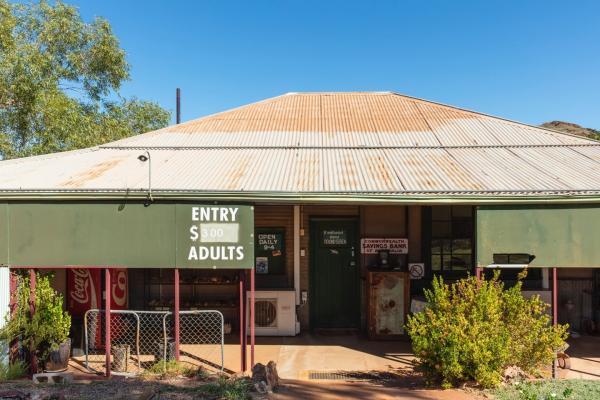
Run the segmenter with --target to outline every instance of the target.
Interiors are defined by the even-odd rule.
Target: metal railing
[[[224,368],[224,318],[222,312],[215,310],[193,310],[191,311],[180,311],[179,315],[180,323],[180,345],[182,349],[182,353],[189,358],[193,359],[202,364],[207,364],[220,367],[221,372]],[[204,354],[208,351],[201,352],[198,346],[204,346],[204,350],[210,349],[209,345],[219,345],[220,351],[220,364],[216,363],[211,354]],[[165,324],[165,332],[174,337],[174,326],[165,321],[172,320],[173,314],[170,312],[164,316]],[[165,343],[165,359],[167,348]]]
[[[111,334],[110,342],[111,352],[111,372],[138,374],[158,362],[174,360],[175,354],[173,312],[167,311],[110,310]],[[213,367],[222,371],[224,367],[224,318],[222,312],[215,310],[197,310],[193,311],[179,311],[181,353],[186,362]],[[100,373],[105,372],[106,357],[105,352],[105,336],[106,316],[104,310],[92,309],[84,314],[84,366],[90,372]],[[216,351],[217,357],[213,357]]]

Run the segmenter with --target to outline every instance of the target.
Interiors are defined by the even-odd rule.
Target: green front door
[[[311,298],[310,302],[311,328],[316,329],[358,328],[360,315],[359,276],[357,237],[357,221],[352,219],[311,220],[311,238],[310,242],[311,264],[310,278]]]

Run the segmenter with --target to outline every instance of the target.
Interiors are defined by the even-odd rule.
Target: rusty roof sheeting
[[[334,93],[288,94],[196,120],[89,149],[0,162],[0,191],[26,190],[57,191],[118,191],[147,189],[148,165],[137,160],[142,148],[151,153],[153,190],[164,191],[313,193],[373,193],[382,194],[425,193],[575,193],[600,192],[600,143],[590,140],[391,93],[372,93]]]

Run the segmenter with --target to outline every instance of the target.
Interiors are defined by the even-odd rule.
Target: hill
[[[600,130],[590,128],[586,128],[574,123],[567,122],[561,121],[552,121],[550,122],[546,122],[540,125],[542,127],[575,135],[580,136],[586,137],[597,140],[600,140]]]

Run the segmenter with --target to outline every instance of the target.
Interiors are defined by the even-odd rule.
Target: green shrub
[[[448,387],[467,381],[475,381],[483,387],[494,387],[501,382],[503,371],[509,366],[516,366],[529,373],[535,373],[542,365],[551,363],[555,351],[565,344],[567,325],[551,326],[551,317],[544,312],[550,307],[537,296],[525,300],[521,293],[521,280],[512,288],[506,290],[497,273],[489,280],[468,277],[448,286],[440,276],[434,279],[432,289],[424,291],[429,306],[423,311],[408,317],[407,328],[418,364],[430,382],[435,380]]]
[[[197,367],[173,360],[171,361],[161,361],[151,366],[146,372],[147,375],[158,375],[159,379],[167,379],[182,376],[189,378],[196,378],[202,380],[207,379],[209,375],[208,371],[202,367]]]
[[[23,361],[19,360],[9,364],[7,359],[5,359],[9,357],[2,357],[0,360],[0,382],[18,379],[25,376],[27,373],[27,365]]]
[[[33,346],[37,355],[41,360],[45,360],[50,351],[57,350],[60,344],[66,340],[70,331],[71,321],[70,315],[63,309],[63,297],[52,288],[50,283],[52,274],[38,274],[36,278],[35,297],[35,311],[32,317],[30,310],[30,283],[28,277],[18,276],[17,288],[13,296],[15,307],[12,315],[6,315],[6,324],[0,330],[0,339],[10,342],[14,340],[20,340],[24,347]]]
[[[219,399],[232,400],[245,400],[250,398],[250,384],[248,380],[243,378],[233,378],[229,379],[225,377],[219,377],[219,379],[203,386],[199,389],[202,393],[214,396]]]

